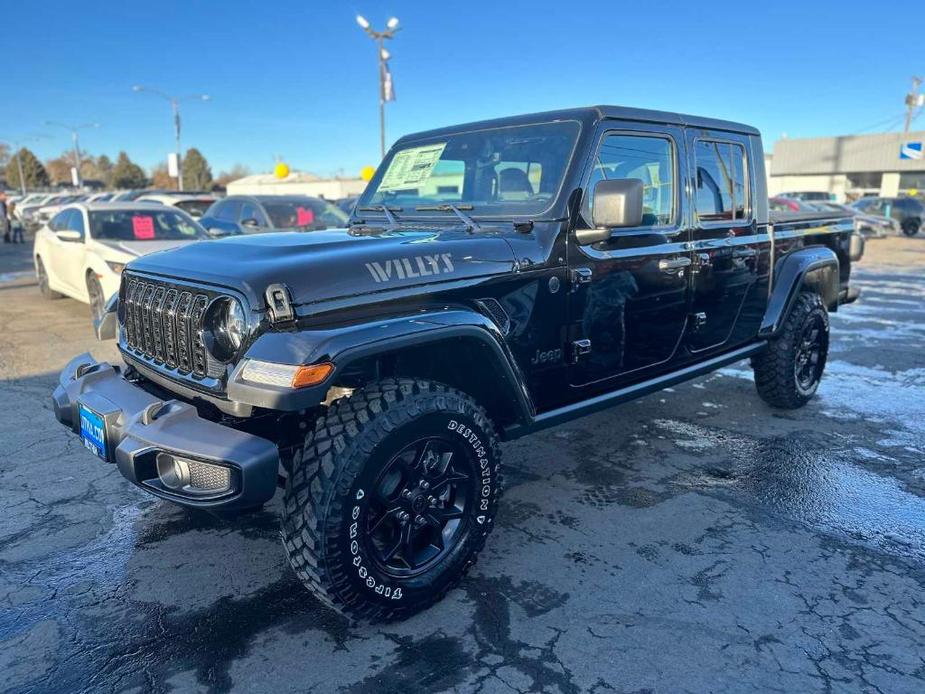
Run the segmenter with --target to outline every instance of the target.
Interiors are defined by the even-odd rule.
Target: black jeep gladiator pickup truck
[[[141,257],[124,268],[120,290],[97,327],[101,337],[118,337],[124,367],[97,362],[87,353],[69,362],[53,395],[56,418],[80,436],[85,446],[141,488],[168,501],[221,514],[259,507],[283,488],[282,535],[288,558],[304,584],[327,604],[357,619],[404,617],[437,601],[474,561],[493,525],[499,490],[500,442],[553,426],[750,358],[759,395],[773,407],[799,408],[814,395],[826,364],[830,312],[857,298],[848,277],[864,246],[849,216],[817,214],[769,219],[762,146],[758,131],[742,124],[662,112],[603,106],[528,115],[435,130],[404,137],[388,152],[344,230],[234,237]]]

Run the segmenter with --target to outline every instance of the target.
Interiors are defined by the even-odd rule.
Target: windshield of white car
[[[348,215],[332,204],[318,198],[307,197],[302,199],[271,201],[263,200],[262,204],[274,228],[285,229],[321,230],[328,228],[346,226]]]
[[[565,173],[572,158],[580,129],[579,123],[572,121],[557,121],[456,133],[406,144],[391,151],[358,203],[358,209],[385,205],[419,211],[422,215],[447,204],[473,211],[471,216],[537,215],[549,209],[560,191]]]
[[[139,209],[135,210],[119,210],[93,211],[89,212],[91,236],[100,240],[135,241],[195,240],[210,238],[204,229],[187,215],[181,212],[170,210]]]

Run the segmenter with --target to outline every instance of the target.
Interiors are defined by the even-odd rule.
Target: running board
[[[767,344],[764,340],[660,376],[582,401],[539,414],[526,424],[515,424],[504,428],[504,440],[511,440],[626,402],[695,378],[754,355],[764,350]]]

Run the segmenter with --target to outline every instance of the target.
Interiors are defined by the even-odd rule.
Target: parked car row
[[[202,194],[148,193],[131,200],[119,200],[119,194],[101,196],[48,196],[39,203],[42,222],[35,236],[33,258],[40,291],[48,300],[67,296],[90,305],[93,319],[100,317],[109,298],[118,291],[122,269],[131,259],[153,252],[218,237],[281,231],[314,231],[346,225],[349,216],[337,207],[321,199],[307,196],[232,196],[222,199]]]

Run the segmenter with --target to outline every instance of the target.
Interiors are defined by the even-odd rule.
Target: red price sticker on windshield
[[[297,226],[308,226],[314,223],[314,211],[310,208],[297,207]]]
[[[133,233],[136,240],[150,240],[155,237],[155,233],[153,219],[151,216],[141,216],[137,215],[132,217]]]

